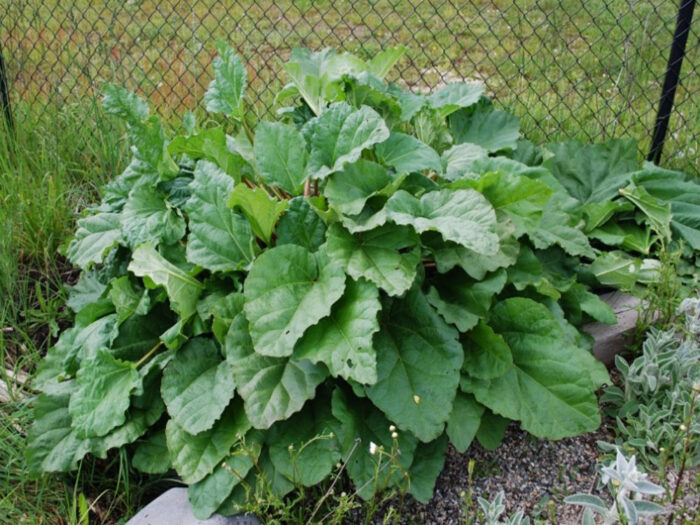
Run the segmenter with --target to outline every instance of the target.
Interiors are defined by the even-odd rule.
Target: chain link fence
[[[296,45],[319,49],[326,46],[351,51],[365,58],[388,46],[403,44],[410,50],[389,79],[422,91],[457,80],[482,80],[498,105],[515,112],[522,118],[524,134],[536,142],[573,138],[597,141],[619,136],[636,137],[645,155],[649,147],[679,6],[676,0],[501,0],[463,2],[455,0],[247,0],[3,0],[6,6],[0,10],[1,44],[6,58],[11,102],[37,109],[77,102],[96,94],[104,81],[118,82],[140,92],[166,117],[197,107],[210,80],[217,38],[234,44],[248,66],[251,98],[261,112],[274,110],[272,94],[286,82],[280,65]],[[689,30],[688,42],[662,163],[699,173],[700,103],[700,15]]]

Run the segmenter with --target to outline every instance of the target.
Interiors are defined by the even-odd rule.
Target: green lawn
[[[164,115],[178,114],[197,105],[209,81],[216,37],[232,42],[247,62],[253,90],[261,110],[267,110],[273,103],[268,94],[284,83],[279,64],[295,45],[332,46],[371,55],[385,46],[402,44],[410,50],[394,77],[419,90],[463,78],[482,79],[500,104],[522,116],[524,132],[535,141],[573,137],[585,139],[630,135],[640,140],[643,152],[647,150],[674,26],[677,2],[669,0],[646,0],[632,3],[620,0],[546,0],[490,1],[374,0],[361,2],[345,0],[262,0],[233,2],[229,0],[110,0],[63,2],[56,0],[10,0],[11,7],[4,16],[6,31],[4,45],[13,77],[14,99],[33,100],[38,93],[59,101],[76,101],[109,79],[140,89]],[[682,83],[677,94],[678,108],[672,119],[666,157],[673,166],[700,173],[697,143],[700,132],[700,105],[691,96],[700,93],[700,50],[697,45],[700,20],[696,20],[689,42]]]

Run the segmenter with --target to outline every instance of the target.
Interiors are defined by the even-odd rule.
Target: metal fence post
[[[10,104],[9,92],[7,74],[4,57],[2,51],[2,46],[0,42],[0,104],[3,109],[7,123],[8,129],[13,129],[13,122]]]
[[[676,88],[678,84],[688,36],[692,20],[696,0],[681,0],[671,50],[669,56],[665,78],[659,103],[659,107],[653,133],[651,148],[647,160],[659,164],[668,128],[669,121],[673,106]]]

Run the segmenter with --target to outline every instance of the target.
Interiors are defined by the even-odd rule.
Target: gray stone
[[[615,325],[608,325],[596,322],[585,325],[581,328],[595,339],[593,351],[596,358],[603,362],[606,366],[610,366],[614,363],[615,355],[621,352],[630,341],[638,318],[638,309],[640,302],[639,298],[619,292],[613,292],[599,296],[603,301],[610,305],[617,316],[619,322]]]
[[[189,501],[186,488],[172,488],[154,500],[128,521],[126,525],[261,525],[259,520],[254,515],[240,515],[227,517],[216,514],[205,520],[199,520],[193,515]]]

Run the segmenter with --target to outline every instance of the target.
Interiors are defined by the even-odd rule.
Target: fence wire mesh
[[[295,45],[319,49],[329,45],[367,57],[388,46],[404,44],[409,51],[391,78],[416,90],[428,90],[445,83],[466,79],[482,80],[498,104],[521,115],[524,133],[534,141],[557,140],[572,137],[597,141],[619,136],[637,137],[643,152],[648,150],[679,4],[670,0],[534,0],[461,2],[456,0],[261,0],[241,1],[209,0],[3,0],[10,4],[0,11],[1,41],[8,67],[12,102],[37,107],[69,104],[98,93],[103,81],[123,83],[146,96],[162,115],[179,114],[198,105],[211,78],[216,39],[224,39],[235,46],[247,65],[251,84],[249,96],[262,111],[273,110],[273,93],[285,83],[281,65]],[[698,149],[700,129],[700,15],[692,24],[664,154],[664,162],[700,173]]]

